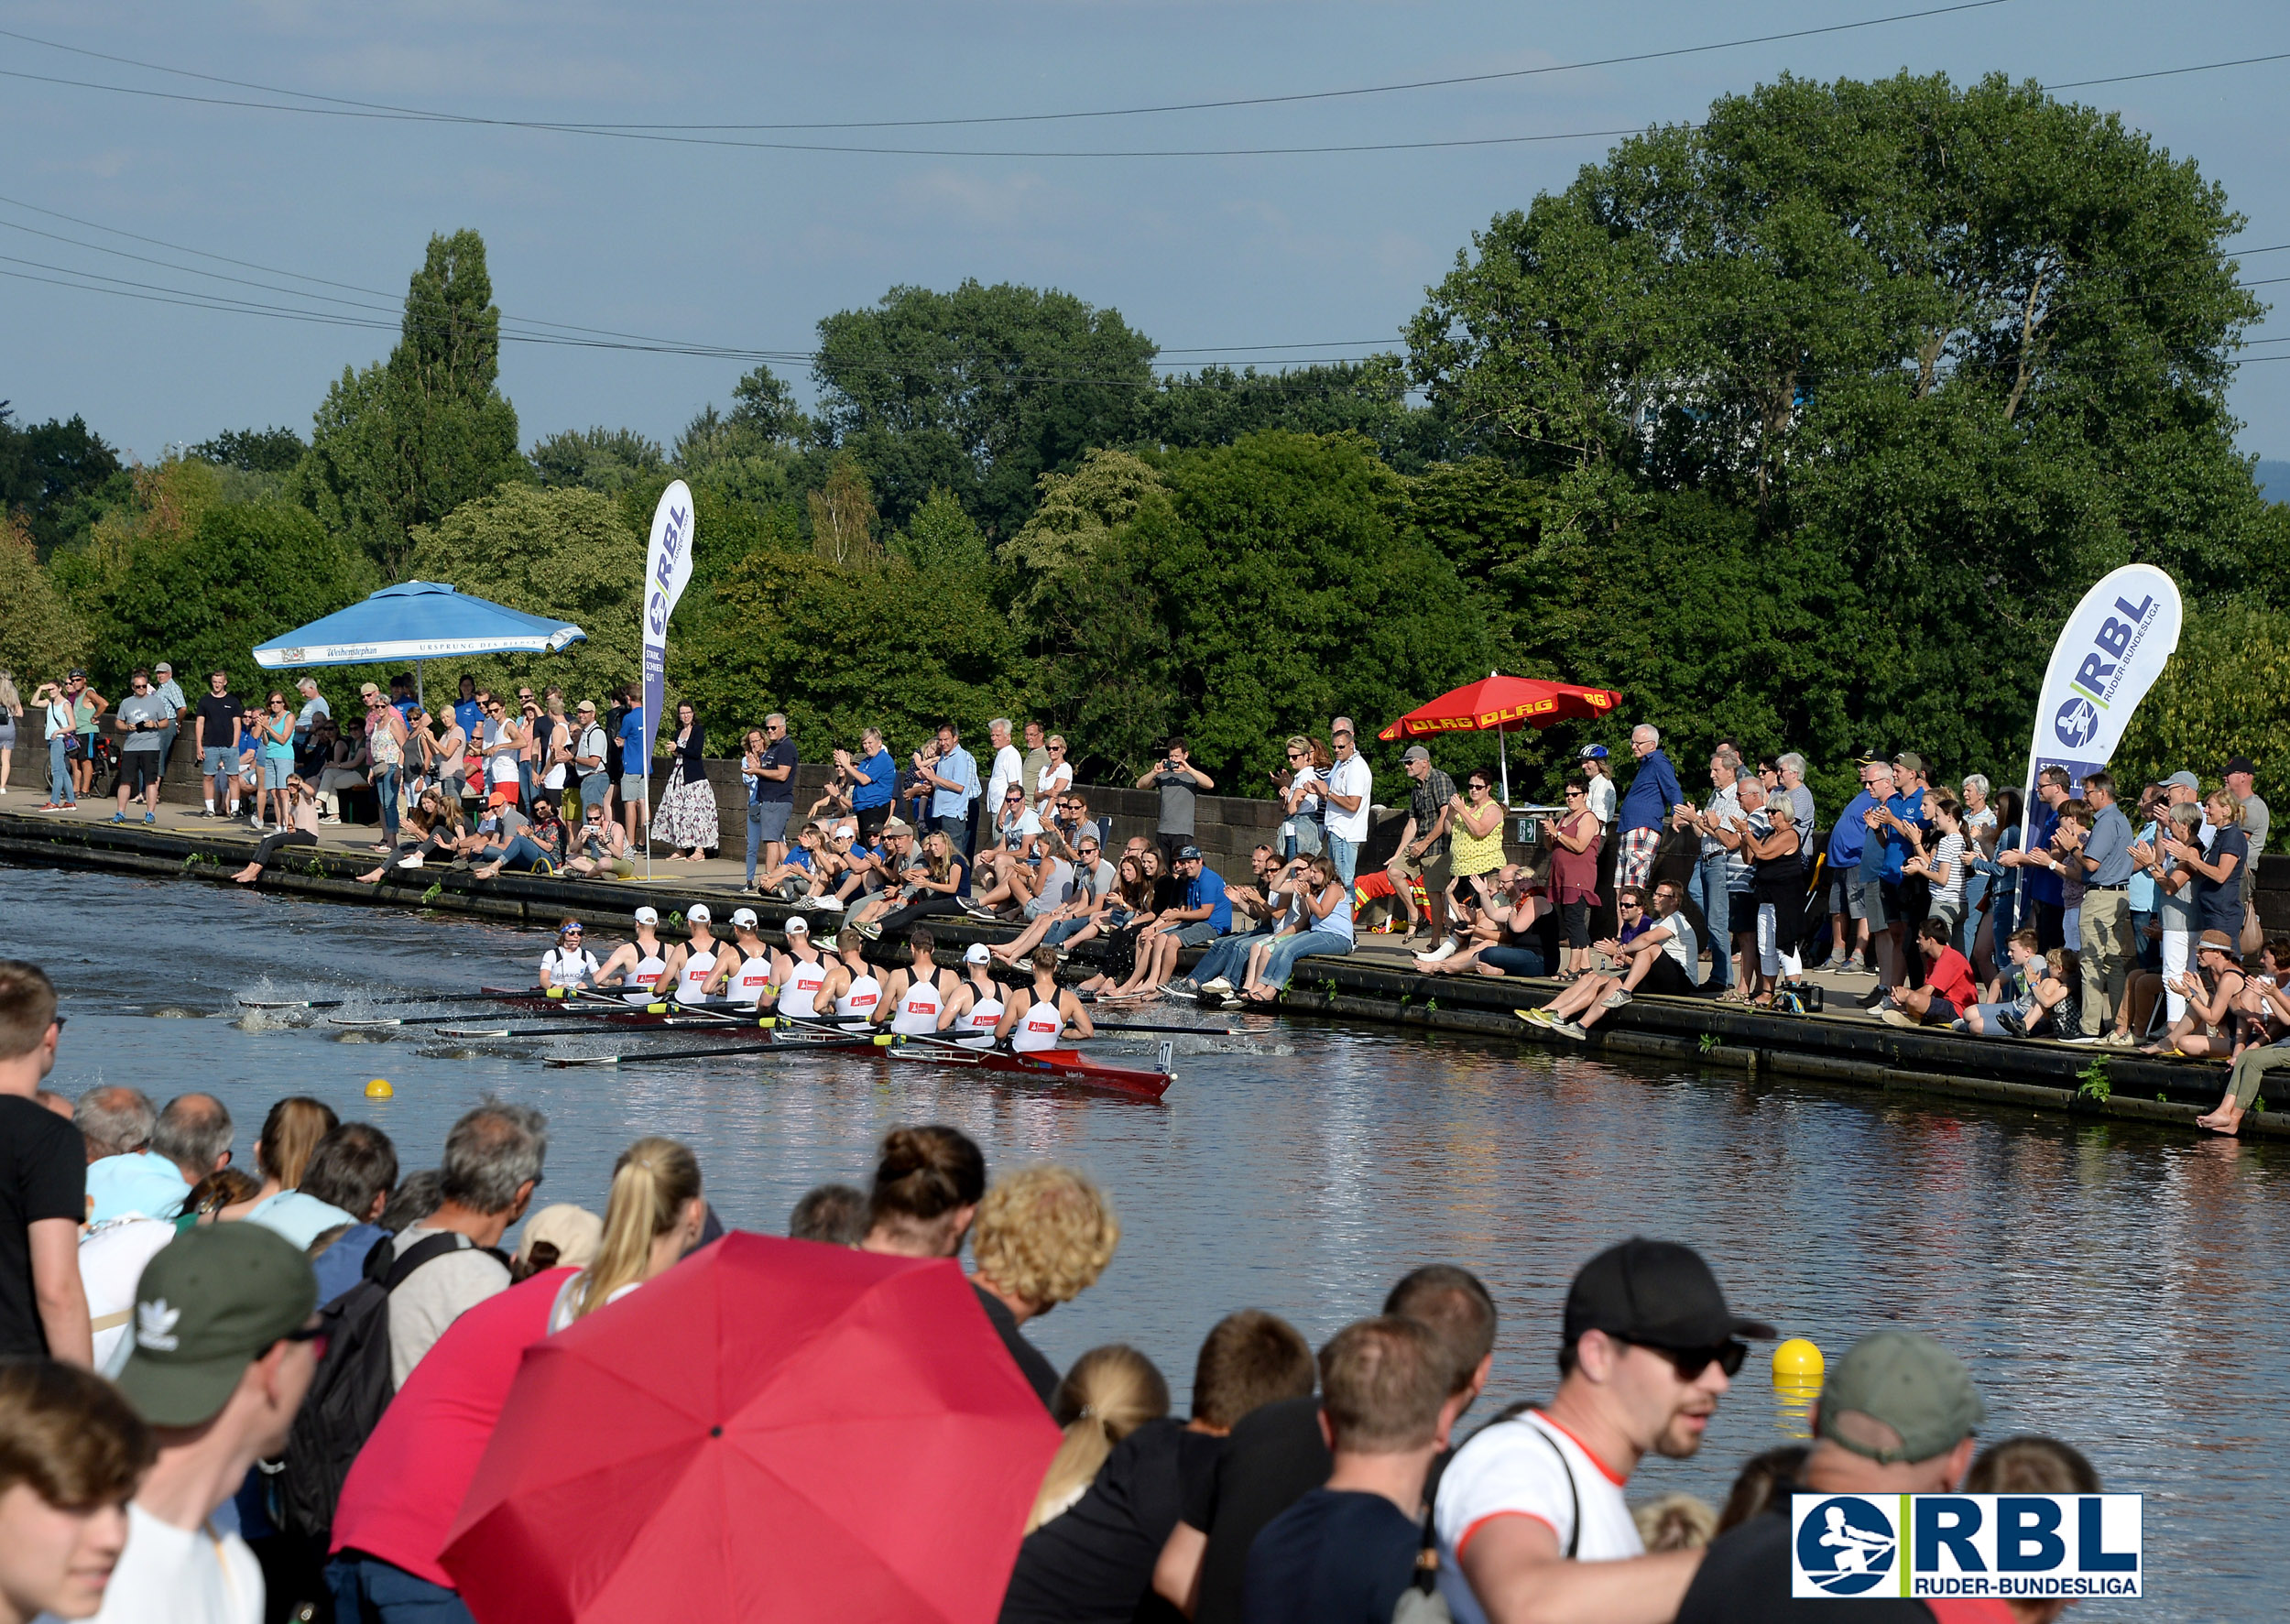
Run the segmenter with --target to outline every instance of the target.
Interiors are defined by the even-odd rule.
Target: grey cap
[[[2182,770],[2173,773],[2161,781],[2165,788],[2181,788],[2199,792],[2200,783],[2197,775],[2190,771]]]
[[[1420,745],[1412,745],[1404,751],[1402,757],[1403,763],[1421,761],[1428,762],[1431,758],[1428,749]]]
[[[1914,1332],[1889,1330],[1871,1335],[1854,1346],[1827,1375],[1819,1403],[1817,1436],[1881,1464],[1925,1461],[1942,1455],[1977,1431],[1985,1419],[1985,1405],[1963,1360],[1931,1337]],[[1899,1448],[1880,1447],[1839,1433],[1837,1419],[1849,1411],[1882,1423],[1901,1438]]]

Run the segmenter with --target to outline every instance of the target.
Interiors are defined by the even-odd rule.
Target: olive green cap
[[[311,1264],[300,1251],[271,1229],[247,1221],[202,1225],[183,1232],[152,1257],[140,1276],[136,1295],[133,1349],[117,1382],[147,1422],[164,1427],[195,1426],[213,1419],[227,1402],[247,1366],[276,1342],[307,1324],[317,1304],[317,1286]]]
[[[1820,1395],[1817,1436],[1881,1464],[1925,1461],[1942,1455],[1973,1433],[1986,1418],[1984,1403],[1963,1360],[1931,1337],[1914,1332],[1889,1330],[1871,1335],[1854,1346],[1827,1374]],[[1902,1439],[1899,1448],[1880,1448],[1838,1433],[1834,1424],[1837,1415],[1855,1411],[1884,1424]]]

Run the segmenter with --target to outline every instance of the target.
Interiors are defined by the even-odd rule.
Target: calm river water
[[[2040,1430],[2083,1446],[2111,1488],[2147,1494],[2148,1598],[2075,1616],[2186,1619],[2274,1616],[2290,1572],[2290,1521],[2274,1498],[2290,1463],[2290,1423],[2280,1398],[2290,1302],[2290,1186],[2283,1150],[1931,1101],[1905,1106],[1855,1095],[1312,1022],[1265,1022],[1261,1037],[1180,1044],[1178,1081],[1161,1105],[1010,1088],[985,1079],[843,1057],[718,1061],[602,1071],[543,1069],[531,1056],[412,1036],[358,1042],[324,1025],[249,1026],[233,997],[466,989],[527,971],[547,943],[535,932],[180,884],[0,868],[0,953],[48,965],[72,1017],[54,1083],[71,1094],[97,1082],[130,1082],[159,1098],[195,1085],[220,1094],[238,1119],[241,1159],[269,1102],[302,1091],[387,1128],[409,1168],[433,1159],[451,1119],[488,1091],[537,1105],[552,1121],[545,1199],[602,1207],[612,1157],[638,1134],[663,1131],[692,1145],[726,1223],[777,1233],[802,1192],[829,1179],[864,1183],[878,1137],[899,1121],[948,1120],[979,1139],[995,1167],[1052,1158],[1087,1169],[1112,1191],[1125,1226],[1120,1254],[1098,1287],[1030,1328],[1061,1367],[1090,1346],[1124,1339],[1150,1353],[1183,1398],[1199,1336],[1226,1310],[1255,1304],[1287,1315],[1314,1342],[1376,1307],[1390,1281],[1422,1260],[1456,1260],[1486,1279],[1505,1315],[1492,1392],[1502,1401],[1548,1392],[1559,1310],[1570,1272],[1593,1251],[1634,1231],[1690,1241],[1710,1257],[1736,1304],[1837,1354],[1865,1330],[1892,1324],[1931,1331],[1970,1359],[1990,1405],[1990,1435]],[[1719,1500],[1738,1463],[1795,1427],[1759,1356],[1740,1376],[1697,1460],[1648,1463],[1633,1493],[1683,1489]],[[394,1100],[362,1098],[373,1076],[393,1081]]]

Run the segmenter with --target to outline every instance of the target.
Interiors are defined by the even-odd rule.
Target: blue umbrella
[[[418,670],[424,660],[502,653],[555,653],[586,636],[578,626],[530,615],[458,591],[450,584],[411,581],[380,590],[361,602],[288,633],[252,650],[258,666],[266,670],[328,665],[414,662]]]

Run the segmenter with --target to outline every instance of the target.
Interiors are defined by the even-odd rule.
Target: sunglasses
[[[1580,798],[1584,793],[1581,790],[1570,788],[1564,791],[1565,798]]]
[[[1666,1348],[1642,1343],[1633,1344],[1661,1357],[1670,1363],[1682,1381],[1691,1382],[1698,1379],[1713,1362],[1729,1378],[1739,1373],[1750,1351],[1746,1344],[1737,1340],[1729,1340],[1715,1346],[1689,1349]]]

